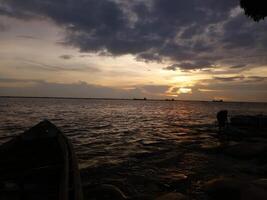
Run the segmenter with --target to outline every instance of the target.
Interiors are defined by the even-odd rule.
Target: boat
[[[71,143],[67,137],[53,124],[47,120],[45,120],[0,146],[0,199],[3,200],[71,200],[82,200],[82,189],[76,157]]]
[[[216,99],[212,100],[212,102],[223,102],[223,100],[221,99]]]
[[[133,98],[133,100],[137,100],[146,101],[148,99],[145,97],[143,98]]]

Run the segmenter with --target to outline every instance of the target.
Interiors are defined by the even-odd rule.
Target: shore
[[[148,152],[132,155],[127,162],[111,165],[104,165],[100,167],[82,169],[81,174],[84,187],[85,198],[89,200],[92,195],[99,197],[105,192],[111,195],[119,195],[121,192],[125,198],[132,199],[190,199],[202,200],[207,199],[267,199],[267,181],[266,177],[267,167],[267,137],[261,135],[257,135],[246,137],[222,139],[217,139],[215,131],[216,127],[209,133],[214,136],[214,140],[207,143],[200,140],[196,140],[188,141],[177,144],[170,141],[166,142],[147,144]],[[157,152],[149,152],[149,149],[153,146],[159,149]]]

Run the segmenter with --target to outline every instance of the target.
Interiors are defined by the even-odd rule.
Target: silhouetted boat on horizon
[[[224,102],[223,99],[215,99],[213,100],[211,101],[213,102]]]
[[[144,101],[148,99],[145,97],[143,98],[133,98],[133,100],[143,100]]]
[[[80,176],[74,151],[72,145],[66,136],[54,125],[48,121],[45,120],[4,144],[0,146],[0,199],[33,200],[82,200],[82,189],[80,180]]]

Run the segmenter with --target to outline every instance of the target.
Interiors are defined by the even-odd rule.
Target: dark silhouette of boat
[[[133,100],[143,100],[144,101],[148,99],[145,97],[143,98],[133,98]]]
[[[41,122],[27,131],[17,136],[8,142],[0,146],[0,199],[6,200],[10,200],[14,199],[19,200],[82,200],[82,193],[79,170],[78,169],[76,158],[72,145],[66,136],[54,125],[46,120]]]
[[[175,101],[173,98],[171,99],[165,99],[165,101]]]
[[[223,102],[223,100],[221,99],[216,99],[212,100],[212,102]]]

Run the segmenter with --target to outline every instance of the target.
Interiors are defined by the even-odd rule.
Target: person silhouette
[[[217,118],[219,129],[220,134],[224,129],[227,123],[228,119],[228,111],[226,110],[222,110],[218,112],[217,114]]]

